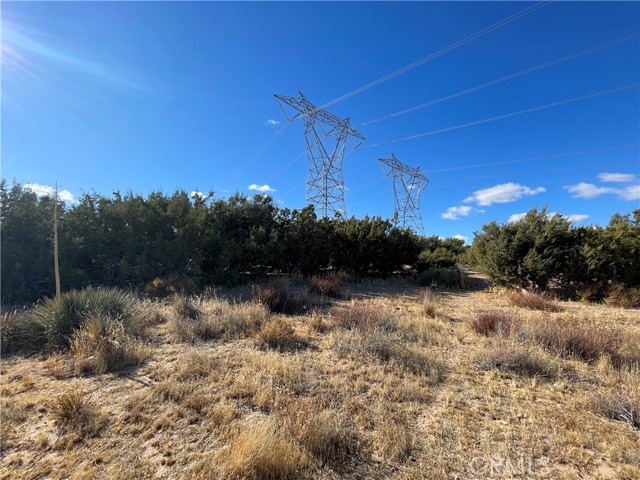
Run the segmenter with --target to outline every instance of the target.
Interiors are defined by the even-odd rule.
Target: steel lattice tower
[[[344,200],[344,184],[342,168],[348,138],[355,150],[361,145],[364,138],[355,128],[350,125],[348,117],[343,120],[312,104],[300,91],[298,98],[279,95],[274,95],[280,102],[280,107],[290,123],[300,117],[304,121],[306,147],[308,162],[308,175],[306,185],[306,201],[314,206],[321,217],[338,214],[342,216],[346,215]],[[298,112],[290,117],[285,110],[284,104],[288,105]]]
[[[388,176],[393,176],[394,203],[399,225],[405,228],[411,228],[419,234],[424,235],[424,228],[420,211],[420,194],[427,186],[429,182],[426,176],[422,174],[419,167],[412,167],[399,161],[396,156],[392,153],[390,159],[379,159],[384,172]]]

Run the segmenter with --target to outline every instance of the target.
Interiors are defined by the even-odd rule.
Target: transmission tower
[[[388,176],[393,176],[394,204],[399,226],[406,228],[411,228],[417,233],[424,235],[424,228],[420,211],[420,194],[427,186],[429,182],[426,176],[422,174],[419,167],[415,168],[403,163],[398,160],[396,156],[392,153],[390,159],[379,159],[384,172]]]
[[[355,150],[362,144],[364,138],[355,128],[350,125],[348,117],[343,120],[312,104],[300,91],[298,98],[279,95],[274,95],[280,102],[280,107],[290,123],[301,116],[305,127],[305,138],[308,161],[308,175],[306,185],[306,198],[307,202],[314,205],[318,213],[324,218],[337,213],[342,216],[346,215],[344,200],[344,184],[342,168],[347,138]],[[293,108],[297,113],[290,117],[284,109],[285,104]]]

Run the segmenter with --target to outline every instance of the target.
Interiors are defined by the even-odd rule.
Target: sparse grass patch
[[[302,399],[288,404],[284,411],[284,417],[285,423],[293,437],[304,450],[323,463],[336,466],[345,461],[349,455],[356,453],[358,449],[358,438],[356,427],[347,421],[345,417],[335,410],[325,410],[316,402],[310,399]]]
[[[331,297],[339,297],[341,292],[341,279],[336,275],[323,275],[311,277],[310,292]]]
[[[139,365],[145,361],[150,354],[150,350],[138,340],[127,334],[122,322],[99,316],[95,316],[85,321],[82,327],[75,332],[71,340],[71,351],[74,356],[76,373],[95,373],[100,374],[113,371],[117,371],[132,365]]]
[[[308,346],[308,341],[296,334],[293,325],[290,320],[279,317],[269,321],[262,326],[256,337],[256,343],[263,348],[267,348],[276,349],[280,351],[287,351],[305,348]]]
[[[534,310],[539,310],[551,312],[557,312],[561,310],[560,306],[555,303],[548,295],[515,289],[506,293],[507,297],[514,306]]]
[[[302,469],[306,466],[307,461],[297,445],[283,433],[272,418],[253,418],[244,421],[238,432],[229,445],[218,452],[216,458],[220,466],[220,478],[229,479],[268,480],[300,478]]]
[[[482,312],[471,318],[468,322],[470,328],[475,332],[482,335],[492,335],[509,336],[511,332],[512,327],[518,322],[518,318],[509,313],[496,311],[490,312]]]
[[[347,305],[334,307],[331,311],[333,321],[340,327],[351,330],[357,330],[363,332],[369,332],[376,330],[392,331],[397,329],[397,320],[394,315],[370,303],[364,302],[351,302]]]
[[[554,379],[559,377],[561,369],[555,360],[551,359],[544,353],[529,346],[513,343],[500,343],[497,345],[493,345],[479,356],[476,358],[475,363],[480,369],[487,370],[496,369],[520,375],[535,377],[541,377],[550,379]]]

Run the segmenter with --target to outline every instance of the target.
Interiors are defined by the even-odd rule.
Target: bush
[[[295,334],[294,328],[289,320],[282,318],[277,318],[264,324],[257,335],[257,341],[258,345],[264,348],[270,348],[282,351],[292,350],[304,348],[308,347],[308,342]]]
[[[193,295],[196,291],[197,287],[195,283],[191,278],[179,275],[171,275],[164,278],[157,277],[147,284],[144,290],[146,295],[153,297],[165,297],[171,295],[178,294],[184,296]]]
[[[35,320],[28,312],[15,310],[3,310],[0,316],[0,352],[4,354],[19,352],[26,353],[34,353],[43,349],[46,343],[47,336],[44,326]]]
[[[290,291],[289,285],[285,282],[274,282],[273,284],[265,286],[260,286],[254,285],[252,289],[252,300],[266,306],[270,312],[292,315],[308,313],[312,307],[310,299],[305,295],[301,293],[293,295]]]
[[[464,282],[462,272],[456,267],[451,268],[441,269],[433,269],[422,272],[418,277],[417,281],[420,286],[444,288],[464,288]]]
[[[104,317],[95,316],[87,320],[80,329],[75,332],[71,340],[71,349],[75,359],[75,368],[77,373],[95,373],[100,374],[113,371],[117,371],[129,366],[141,364],[149,355],[148,349],[137,340],[126,333],[124,326],[121,322],[112,320]]]
[[[477,333],[483,335],[491,335],[495,334],[503,336],[510,336],[512,327],[517,322],[517,318],[511,314],[503,312],[484,312],[478,314],[469,321],[470,328]]]
[[[640,288],[625,287],[622,283],[614,283],[610,287],[606,301],[608,304],[625,308],[640,308]]]
[[[547,295],[539,293],[536,293],[524,290],[512,290],[507,293],[507,297],[513,305],[523,308],[553,312],[557,312],[562,309]]]
[[[315,276],[311,278],[310,292],[331,297],[340,297],[341,281],[337,275],[325,275],[323,276]]]
[[[47,343],[50,348],[66,348],[73,333],[83,325],[87,318],[94,316],[109,317],[122,323],[126,331],[135,330],[133,320],[136,313],[136,306],[134,297],[130,294],[119,289],[99,288],[89,288],[79,291],[70,291],[53,298],[48,298],[42,303],[37,305],[31,313],[34,321],[41,325],[45,335]]]
[[[531,325],[533,337],[544,347],[557,354],[564,356],[573,356],[588,362],[592,362],[603,356],[608,356],[612,361],[617,362],[620,356],[622,345],[622,340],[620,334],[613,330],[597,325],[582,323],[573,318],[555,319],[553,321],[543,320],[535,322]]]

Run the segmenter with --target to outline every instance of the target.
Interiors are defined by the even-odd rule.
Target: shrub
[[[252,421],[245,422],[242,429],[231,442],[229,446],[218,453],[217,459],[220,463],[220,477],[227,479],[267,480],[280,479],[294,479],[300,477],[300,469],[306,465],[304,456],[296,444],[284,436],[272,419],[257,419],[253,418]]]
[[[322,276],[315,276],[311,278],[310,292],[331,297],[340,297],[341,281],[337,275],[324,275]]]
[[[616,392],[611,392],[604,394],[596,394],[591,400],[591,406],[593,410],[611,419],[624,421],[632,427],[640,430],[640,390],[637,389],[628,391],[619,390]]]
[[[334,321],[340,327],[352,330],[357,330],[365,332],[376,330],[380,330],[391,331],[397,329],[397,323],[395,318],[383,309],[374,306],[374,305],[362,302],[352,302],[344,306],[335,307],[331,310],[331,314]]]
[[[614,283],[610,287],[606,301],[608,304],[625,308],[640,308],[640,288],[625,287],[622,283]]]
[[[516,344],[501,344],[496,348],[492,348],[477,358],[475,362],[478,367],[484,370],[496,369],[516,374],[534,377],[553,378],[557,378],[560,373],[560,369],[556,363],[541,353],[531,348]]]
[[[573,356],[588,362],[592,362],[606,355],[616,363],[620,355],[622,344],[620,333],[598,325],[582,323],[573,318],[564,318],[553,321],[543,320],[535,322],[531,325],[533,337],[543,346],[553,352],[563,356]]]
[[[283,282],[274,282],[273,284],[265,286],[260,286],[254,285],[252,289],[252,300],[258,303],[265,305],[271,312],[291,315],[302,314],[306,313],[311,310],[311,301],[307,296],[301,293],[296,294],[292,294],[287,283]]]
[[[539,310],[553,312],[559,312],[561,309],[549,296],[524,290],[512,290],[507,293],[507,297],[513,305],[523,308],[535,310]]]
[[[55,398],[51,405],[51,413],[55,425],[62,433],[73,432],[82,437],[94,436],[102,426],[102,418],[94,402],[87,398],[84,393],[77,391],[71,391],[63,394]]]
[[[292,350],[304,348],[308,346],[308,342],[295,334],[294,328],[289,320],[282,318],[276,318],[264,324],[257,335],[257,344],[263,348],[270,348],[282,351]]]
[[[113,371],[117,371],[129,366],[141,364],[149,355],[148,349],[137,340],[126,333],[122,323],[105,317],[94,316],[86,321],[80,329],[75,332],[71,340],[71,349],[75,359],[75,369],[77,373],[95,373],[100,374]]]
[[[483,335],[491,335],[495,334],[503,336],[509,336],[512,328],[518,320],[518,319],[511,314],[503,312],[484,312],[478,314],[469,321],[470,328],[477,333]]]
[[[101,288],[88,288],[80,291],[70,291],[53,298],[47,298],[43,303],[36,305],[31,314],[35,322],[42,326],[49,346],[53,348],[68,347],[70,339],[75,330],[81,327],[87,318],[94,316],[110,317],[123,323],[126,331],[134,329],[133,319],[136,312],[135,300],[132,295],[119,289]]]
[[[358,449],[358,438],[355,427],[335,410],[323,410],[315,402],[307,400],[300,400],[288,404],[284,410],[285,418],[285,423],[293,437],[304,450],[323,463],[336,466],[342,464],[348,456],[356,453]]]
[[[18,352],[31,353],[42,350],[46,343],[46,332],[44,326],[38,322],[28,313],[24,311],[12,310],[8,311],[4,309],[0,315],[0,352],[3,354]]]
[[[417,281],[420,286],[447,288],[464,288],[464,282],[462,272],[456,267],[449,268],[433,269],[422,272],[418,277]]]
[[[195,283],[191,278],[179,275],[171,275],[164,278],[157,277],[147,284],[144,290],[146,295],[153,297],[164,297],[175,294],[184,295],[193,295],[196,291],[197,287]]]

